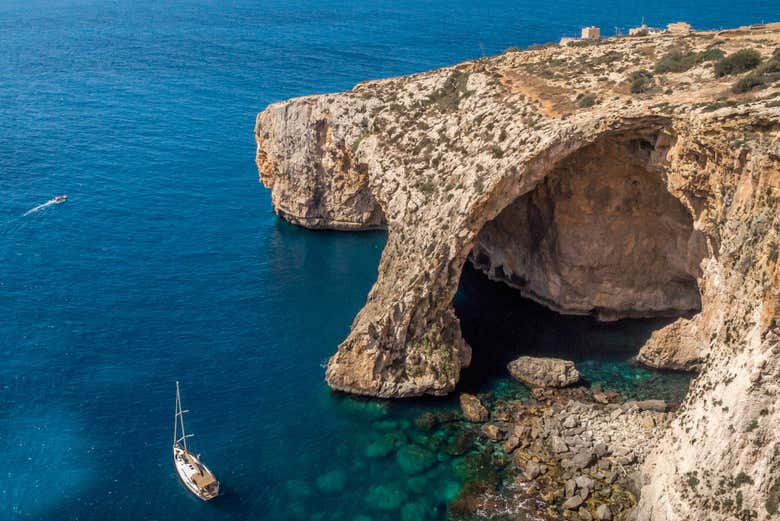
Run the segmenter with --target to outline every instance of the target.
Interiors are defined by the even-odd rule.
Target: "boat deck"
[[[174,458],[177,471],[184,482],[191,490],[202,498],[206,499],[210,499],[218,494],[218,481],[211,471],[201,462],[194,456],[187,451],[180,449],[174,449]]]

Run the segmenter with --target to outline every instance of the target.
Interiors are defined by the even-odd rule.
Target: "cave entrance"
[[[667,189],[664,160],[671,138],[655,129],[608,135],[584,147],[560,162],[531,190],[510,203],[479,232],[464,269],[455,306],[465,338],[473,348],[472,367],[463,371],[463,386],[472,386],[492,375],[506,375],[506,362],[522,354],[567,358],[579,362],[624,362],[633,356],[652,333],[680,316],[690,316],[700,311],[701,301],[697,282],[706,247],[703,235],[694,229],[690,211]]]

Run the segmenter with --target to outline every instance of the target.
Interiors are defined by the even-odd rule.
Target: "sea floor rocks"
[[[464,514],[480,512],[484,518],[504,513],[500,508],[511,498],[518,502],[537,501],[536,510],[541,519],[563,519],[575,521],[606,520],[625,520],[636,505],[633,477],[672,416],[663,400],[630,401],[623,403],[601,403],[588,390],[579,388],[545,389],[526,402],[499,400],[488,413],[490,417],[508,415],[508,421],[499,424],[507,439],[498,441],[488,434],[493,423],[485,424],[480,431],[480,451],[469,455],[457,464],[464,475],[472,475],[476,481],[465,486],[452,505],[459,516],[450,519],[472,519]],[[494,454],[510,454],[512,459],[508,465]],[[482,468],[493,464],[493,471]],[[504,519],[524,519],[508,516]]]
[[[344,471],[338,470],[332,470],[320,476],[316,481],[317,487],[321,492],[328,493],[337,493],[342,491],[346,485],[347,477]]]
[[[396,460],[400,468],[408,475],[418,474],[432,467],[436,462],[436,455],[432,452],[422,447],[415,445],[406,445],[399,450],[396,455]]]
[[[569,386],[579,382],[581,377],[573,362],[566,360],[554,358],[545,358],[522,356],[508,364],[508,370],[514,378],[531,387],[552,387],[556,388]]]

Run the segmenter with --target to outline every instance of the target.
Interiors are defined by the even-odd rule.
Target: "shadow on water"
[[[460,320],[463,335],[473,350],[471,367],[462,371],[460,389],[475,392],[495,391],[496,382],[507,385],[508,374],[505,366],[512,360],[523,355],[557,357],[574,361],[588,383],[618,390],[627,398],[651,397],[655,395],[674,401],[680,401],[687,390],[689,375],[663,371],[651,371],[633,363],[632,359],[652,333],[673,321],[669,318],[647,319],[626,319],[613,322],[600,322],[589,316],[562,315],[521,296],[519,292],[504,284],[492,281],[468,263],[464,268],[458,292],[453,304]]]

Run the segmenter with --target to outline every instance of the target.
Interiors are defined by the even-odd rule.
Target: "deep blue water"
[[[328,392],[320,365],[342,340],[373,281],[384,240],[383,234],[312,233],[280,222],[271,211],[269,195],[256,180],[252,129],[256,112],[270,102],[302,94],[347,89],[360,80],[413,72],[574,34],[585,24],[627,28],[642,19],[657,26],[683,18],[699,28],[754,23],[777,16],[777,1],[652,2],[611,0],[595,2],[336,1],[0,0],[0,520],[123,520],[354,519],[443,518],[445,502],[457,492],[457,479],[444,463],[409,483],[393,458],[365,458],[365,447],[389,430],[406,428],[417,413],[448,401],[393,404],[355,400]],[[224,484],[225,496],[203,505],[177,483],[169,456],[175,379],[183,381],[183,397],[195,443]],[[62,192],[70,201],[21,217],[22,213]]]

